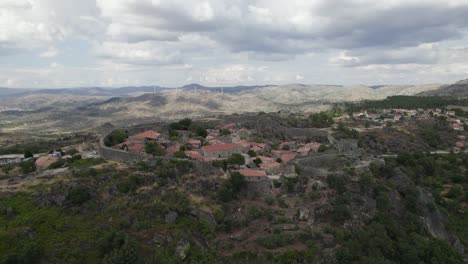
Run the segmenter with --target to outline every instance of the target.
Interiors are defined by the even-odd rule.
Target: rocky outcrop
[[[214,217],[211,213],[198,209],[192,209],[190,212],[191,215],[196,218],[207,223],[211,226],[213,226],[213,227],[217,225],[217,223]]]
[[[183,260],[187,258],[190,248],[190,242],[184,239],[182,239],[178,241],[175,249],[176,253],[182,261]]]

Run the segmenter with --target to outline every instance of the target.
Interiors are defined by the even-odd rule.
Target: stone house
[[[213,159],[221,159],[230,157],[233,154],[238,153],[236,154],[241,154],[244,148],[240,145],[235,143],[226,143],[228,144],[223,144],[204,146],[202,147],[202,151],[204,158]]]
[[[244,176],[247,181],[256,181],[267,180],[268,178],[266,172],[262,170],[248,169],[241,169],[236,171],[240,173],[240,174]]]

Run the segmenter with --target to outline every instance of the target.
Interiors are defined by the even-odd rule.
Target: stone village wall
[[[148,158],[148,156],[144,154],[139,153],[129,152],[122,150],[115,149],[108,147],[104,144],[104,140],[109,134],[113,132],[114,131],[109,131],[109,132],[100,138],[99,143],[98,151],[100,156],[105,159],[108,160],[116,161],[120,162],[133,163],[137,162],[142,161]]]

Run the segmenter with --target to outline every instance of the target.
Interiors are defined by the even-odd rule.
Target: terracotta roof
[[[226,144],[222,144],[214,145],[204,146],[201,148],[205,151],[213,151],[230,150],[235,148],[239,148],[242,146],[236,143],[228,143]]]
[[[282,161],[282,162],[286,163],[290,161],[291,160],[292,160],[296,157],[296,153],[292,153],[292,152],[290,153],[286,153],[281,155],[280,158]]]
[[[127,146],[128,151],[137,152],[143,152],[145,147],[145,146],[142,142],[137,140],[130,139],[126,141],[122,144]]]
[[[245,177],[258,177],[267,176],[266,172],[262,170],[246,169],[241,169],[237,171]]]
[[[176,152],[179,151],[180,147],[178,146],[170,146],[172,147],[168,147],[166,150],[166,154],[168,155],[172,155]]]
[[[253,144],[252,143],[244,139],[242,139],[237,143],[243,146],[244,147],[249,147]]]
[[[277,162],[273,162],[271,163],[261,163],[259,166],[262,168],[268,168],[279,167],[280,165],[281,164]]]
[[[202,155],[199,152],[195,151],[185,151],[184,153],[188,156],[192,158],[193,159],[202,159]]]
[[[201,145],[201,141],[199,140],[193,139],[189,139],[188,142],[190,144],[196,144]]]
[[[134,136],[136,138],[142,138],[157,139],[160,135],[160,134],[152,130],[147,130],[147,131],[140,133]]]

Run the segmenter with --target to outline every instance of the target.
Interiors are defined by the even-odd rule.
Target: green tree
[[[174,157],[176,158],[185,159],[189,159],[190,157],[186,155],[183,151],[178,151],[174,153]]]
[[[241,165],[245,164],[245,158],[241,154],[235,153],[236,154],[232,154],[227,160],[227,163],[231,165]]]
[[[30,150],[26,150],[24,154],[24,158],[32,158],[34,156],[32,152]]]
[[[104,140],[105,145],[110,147],[121,143],[125,141],[128,137],[128,135],[126,131],[122,130],[115,130],[107,136]]]
[[[156,142],[147,142],[145,145],[145,152],[154,156],[164,156],[166,153],[165,149],[164,149]]]
[[[262,162],[263,161],[259,158],[254,159],[253,161],[257,166],[261,164]]]

